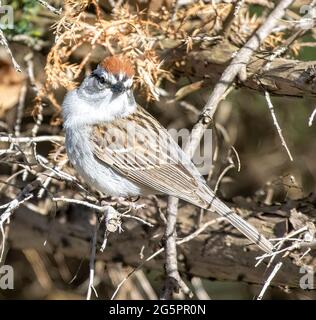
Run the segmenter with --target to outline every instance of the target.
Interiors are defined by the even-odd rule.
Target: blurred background
[[[216,115],[219,131],[213,135],[213,144],[219,147],[221,156],[213,162],[214,168],[208,183],[214,187],[220,174],[228,164],[227,159],[231,144],[236,150],[240,160],[240,171],[237,170],[237,159],[233,156],[235,167],[228,171],[220,184],[219,195],[223,198],[229,200],[239,197],[247,197],[266,204],[279,203],[292,199],[301,199],[316,191],[316,121],[309,127],[309,119],[316,106],[315,97],[272,97],[275,113],[287,144],[295,161],[290,160],[282,144],[264,96],[256,91],[243,88],[235,88],[220,105]],[[14,10],[14,29],[2,29],[15,58],[22,68],[22,73],[16,72],[6,49],[0,45],[0,130],[2,135],[15,133],[18,115],[23,104],[19,135],[30,136],[37,118],[33,115],[39,88],[44,85],[47,78],[45,71],[46,61],[55,40],[55,30],[52,26],[61,18],[35,0],[24,0],[20,1],[1,1],[1,5],[9,4]],[[57,251],[49,254],[31,248],[21,250],[10,247],[6,256],[6,264],[13,265],[15,274],[14,290],[0,290],[0,299],[84,299],[88,285],[89,265],[88,259],[68,257]],[[196,121],[212,90],[212,86],[205,86],[179,100],[175,99],[176,94],[180,88],[195,81],[186,75],[178,73],[174,76],[173,81],[161,80],[161,86],[166,94],[161,96],[159,101],[148,100],[141,86],[136,89],[136,100],[147,105],[152,114],[167,128],[192,128]],[[201,279],[193,276],[186,280],[195,293],[194,299],[252,299],[258,291],[259,286],[236,281],[222,281]],[[159,294],[163,277],[161,272],[144,268],[136,272],[132,279],[124,283],[124,289],[118,293],[116,299],[155,299]],[[130,272],[131,267],[124,265],[118,260],[107,263],[97,260],[95,285],[100,299],[108,299],[122,279]],[[43,119],[37,133],[39,135],[62,135],[62,124],[57,106],[61,103],[67,88],[60,86],[54,90],[54,97],[44,97]],[[287,58],[305,61],[314,60],[316,56],[315,33],[313,29],[298,40],[309,44],[300,47],[297,53],[290,52]],[[171,4],[164,1],[127,1],[134,10],[137,4],[140,10],[146,8],[160,13]],[[1,153],[0,170],[0,189],[3,195],[8,191],[8,184],[3,183],[12,173],[12,166]],[[304,298],[304,294],[273,288],[268,291],[266,299],[283,299]],[[95,48],[97,53],[90,58],[77,78],[78,82],[96,66],[98,57],[105,56],[101,49]],[[249,17],[262,15],[268,7],[246,0],[245,9]],[[79,63],[89,52],[90,46],[82,46],[71,55],[70,63]],[[111,16],[113,1],[98,1],[100,7],[107,16]],[[93,5],[89,4],[84,11],[88,12],[85,22],[93,18],[96,13]],[[291,10],[298,15],[301,6],[309,1],[296,1]],[[51,150],[51,145],[42,144],[40,148],[43,154],[48,154]],[[48,1],[54,8],[63,8],[63,1]],[[228,5],[230,1],[213,1],[218,5]],[[126,5],[126,1],[121,1],[121,5]],[[183,299],[181,293],[176,298]]]

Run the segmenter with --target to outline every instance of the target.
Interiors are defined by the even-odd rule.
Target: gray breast
[[[123,197],[141,195],[154,192],[147,190],[148,189],[135,184],[128,179],[122,176],[113,169],[105,164],[100,162],[95,159],[92,148],[92,144],[89,140],[89,133],[88,129],[81,128],[80,130],[66,129],[66,148],[69,159],[79,175],[84,179],[86,183],[102,192],[112,196]]]

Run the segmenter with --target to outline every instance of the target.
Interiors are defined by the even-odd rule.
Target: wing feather
[[[97,159],[106,165],[110,166],[120,174],[124,175],[132,181],[150,188],[157,192],[175,196],[200,205],[205,202],[197,192],[203,180],[200,176],[197,170],[185,156],[182,150],[165,129],[148,113],[140,107],[139,107],[136,113],[124,119],[119,119],[109,124],[97,125],[93,128],[90,139],[94,146],[94,154]],[[134,133],[134,137],[129,137],[129,142],[126,146],[126,139],[122,138],[129,131],[126,125],[135,129],[130,131]],[[115,139],[108,134],[112,130],[116,135]],[[184,159],[186,164],[182,163]]]
[[[169,134],[153,117],[139,106],[137,112],[124,119],[119,119],[113,122],[95,126],[93,128],[90,139],[94,146],[94,156],[103,164],[111,167],[120,174],[134,182],[152,189],[156,193],[161,193],[171,195],[185,200],[203,208],[216,210],[220,215],[226,218],[239,230],[253,242],[258,244],[265,251],[270,253],[273,247],[271,243],[262,236],[259,232],[240,217],[215,196],[212,190],[207,186],[197,170],[178,145]],[[133,127],[132,134],[129,134],[126,124]],[[110,130],[114,130],[115,134],[109,134]]]

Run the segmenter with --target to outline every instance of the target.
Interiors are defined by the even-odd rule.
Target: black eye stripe
[[[105,84],[112,85],[110,81],[108,80],[102,75],[101,76],[95,73],[92,73],[91,76],[95,78],[99,81],[100,84]]]
[[[91,73],[91,77],[93,77],[97,80],[99,84],[103,86],[105,85],[115,91],[123,91],[127,90],[132,86],[128,85],[127,84],[128,79],[129,81],[129,77],[127,75],[123,75],[122,79],[120,81],[120,74],[113,74],[114,78],[114,79],[110,77],[109,80],[104,73],[98,72],[98,70],[96,70]],[[122,88],[119,90],[117,90],[118,87]]]

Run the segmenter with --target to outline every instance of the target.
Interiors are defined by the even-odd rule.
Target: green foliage
[[[10,30],[10,29],[4,30],[9,39],[11,37],[20,34],[27,35],[33,38],[39,38],[44,34],[44,29],[39,26],[38,21],[38,17],[42,8],[38,2],[34,0],[14,0],[9,4],[13,7],[14,13],[14,29]]]

